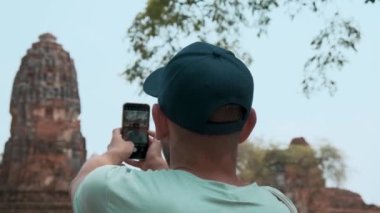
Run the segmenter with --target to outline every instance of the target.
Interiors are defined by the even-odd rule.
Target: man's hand
[[[161,142],[155,138],[155,132],[151,131],[149,131],[149,147],[146,156],[147,157],[143,160],[137,161],[129,159],[130,160],[125,161],[126,163],[139,168],[143,170],[147,170],[151,169],[152,170],[169,169],[169,167],[167,163],[164,158],[163,158],[161,153],[162,149]]]
[[[132,153],[134,148],[134,144],[132,142],[128,141],[124,141],[121,135],[121,130],[122,129],[118,128],[113,130],[112,134],[112,138],[110,143],[107,148],[107,150],[103,155],[110,159],[113,163],[114,164],[119,164],[123,162],[124,161],[128,160]]]

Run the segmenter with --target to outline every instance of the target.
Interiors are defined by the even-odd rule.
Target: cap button
[[[215,51],[212,51],[212,55],[217,58],[221,57],[221,54]]]

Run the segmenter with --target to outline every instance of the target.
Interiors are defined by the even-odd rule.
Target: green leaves
[[[265,184],[275,186],[279,188],[306,187],[311,187],[311,181],[317,187],[324,187],[324,182],[323,177],[333,182],[339,187],[346,180],[346,166],[343,158],[340,152],[334,147],[330,145],[323,145],[315,149],[307,145],[291,145],[287,148],[280,148],[274,145],[267,147],[259,144],[245,143],[239,146],[237,169],[238,173],[241,178],[247,181],[255,181],[261,184]],[[283,176],[289,178],[288,185],[277,178]]]
[[[346,165],[343,158],[342,154],[334,147],[330,145],[324,145],[319,148],[318,152],[318,156],[319,164],[321,168],[324,172],[324,176],[328,179],[332,180],[333,182],[337,184],[338,187],[342,185],[342,184],[346,179]]]
[[[304,79],[302,82],[303,93],[308,97],[314,91],[322,89],[328,89],[328,90],[332,96],[337,90],[336,82],[329,77],[330,72],[341,70],[348,61],[348,53],[351,51],[357,52],[356,47],[361,38],[361,33],[352,21],[345,20],[340,17],[337,12],[334,17],[324,29],[322,29],[318,35],[314,37],[310,44],[313,50],[314,55],[308,59],[304,65]]]
[[[149,0],[145,10],[139,13],[128,30],[127,35],[132,46],[127,50],[138,58],[129,63],[124,73],[129,81],[133,81],[137,80],[141,84],[147,75],[159,67],[163,66],[178,50],[182,48],[180,41],[191,38],[216,44],[228,49],[235,50],[240,49],[234,53],[248,64],[252,63],[252,56],[246,52],[241,51],[239,39],[240,31],[243,27],[251,27],[255,25],[257,28],[257,35],[259,36],[266,32],[265,28],[271,22],[268,13],[278,6],[277,0],[251,0],[247,1],[229,0],[215,0],[211,1],[193,0],[181,0],[177,1],[169,0]],[[248,16],[256,17],[253,19]]]
[[[375,0],[365,0],[365,3],[375,3],[377,1]]]
[[[337,9],[325,9],[335,1],[329,0],[289,0],[285,1],[271,0],[249,0],[245,1],[233,0],[149,0],[145,9],[138,14],[132,24],[128,29],[127,36],[131,45],[127,51],[137,59],[129,61],[124,73],[128,81],[138,81],[142,83],[146,76],[157,68],[162,66],[178,51],[183,47],[183,41],[192,40],[206,41],[229,49],[249,65],[253,62],[252,55],[241,47],[240,38],[242,28],[254,29],[254,34],[258,37],[265,35],[272,20],[272,12],[280,9],[294,19],[303,9],[315,15],[320,19],[330,20],[311,41],[310,45],[314,53],[304,64],[304,76],[300,86],[307,98],[315,91],[326,90],[332,95],[337,91],[336,80],[331,78],[331,72],[342,69],[349,60],[348,53],[357,51],[357,45],[361,38],[361,33],[353,20],[348,20],[340,15]],[[375,3],[377,0],[365,0],[364,3]]]

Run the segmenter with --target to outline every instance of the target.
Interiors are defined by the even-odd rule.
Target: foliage
[[[346,174],[346,165],[344,162],[343,156],[341,154],[336,148],[330,145],[324,145],[319,148],[318,153],[319,164],[321,168],[324,172],[324,174],[326,178],[331,180],[337,184],[339,186],[345,181],[346,177],[345,172]]]
[[[129,51],[135,55],[136,59],[128,65],[125,71],[126,76],[129,81],[137,80],[141,85],[145,78],[153,69],[164,65],[182,46],[182,41],[191,38],[197,38],[198,40],[210,42],[232,50],[236,53],[240,53],[239,57],[249,65],[252,61],[252,57],[249,53],[242,51],[239,38],[243,28],[255,28],[257,38],[267,33],[267,27],[271,24],[273,11],[281,9],[290,15],[293,20],[301,10],[306,10],[320,17],[331,20],[328,25],[324,28],[311,40],[310,44],[314,51],[314,55],[307,60],[304,66],[304,80],[301,82],[304,94],[307,96],[315,90],[326,89],[332,94],[336,91],[336,83],[328,76],[329,71],[342,68],[348,61],[346,53],[348,49],[356,52],[356,46],[360,40],[361,34],[354,22],[343,17],[336,11],[326,14],[321,12],[333,1],[329,0],[289,0],[285,1],[275,0],[249,0],[245,1],[231,0],[148,0],[146,8],[137,15],[128,30],[127,35],[131,45]],[[364,3],[375,3],[376,0],[364,0]]]
[[[261,145],[250,143],[246,143],[239,146],[239,151],[237,169],[239,176],[244,180],[257,182],[261,184],[267,184],[276,186],[281,185],[276,178],[281,174],[289,173],[289,168],[293,168],[293,174],[285,174],[292,177],[300,179],[300,184],[304,184],[305,187],[313,181],[309,178],[322,178],[322,175],[333,182],[339,187],[345,179],[345,166],[343,157],[337,149],[330,145],[324,145],[316,149],[303,145],[292,145],[284,150],[274,145],[267,147]],[[296,180],[293,180],[293,184],[295,184]]]
[[[327,70],[341,70],[346,63],[348,62],[347,57],[344,53],[344,50],[352,50],[357,52],[356,45],[360,40],[361,34],[357,27],[351,22],[340,18],[337,12],[334,17],[325,28],[321,30],[319,34],[313,38],[311,45],[315,53],[315,55],[308,59],[304,66],[305,79],[302,82],[304,93],[308,95],[314,90],[319,89],[322,87],[327,88],[332,95],[337,90],[335,80],[330,79],[327,75]]]

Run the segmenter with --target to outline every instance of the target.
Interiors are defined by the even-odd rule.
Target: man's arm
[[[74,195],[79,185],[84,178],[92,171],[97,168],[101,166],[108,165],[120,165],[123,161],[128,159],[133,151],[134,145],[133,143],[128,141],[124,141],[121,136],[120,129],[114,129],[112,133],[112,138],[107,150],[104,154],[93,157],[87,160],[71,183],[70,188],[70,193],[72,200],[74,197]]]
[[[136,161],[129,159],[129,158],[132,153],[134,148],[134,144],[128,141],[124,141],[121,135],[120,129],[114,129],[112,133],[112,138],[107,150],[104,154],[93,157],[87,160],[71,183],[70,188],[70,193],[72,200],[77,189],[79,185],[88,174],[95,169],[101,166],[108,165],[120,165],[124,161],[131,165],[138,167],[144,170],[148,170],[149,169],[153,170],[168,169],[168,165],[161,155],[161,151],[162,149],[160,141],[155,139],[155,133],[151,131],[149,133],[149,147],[147,153],[146,159],[140,161]]]

